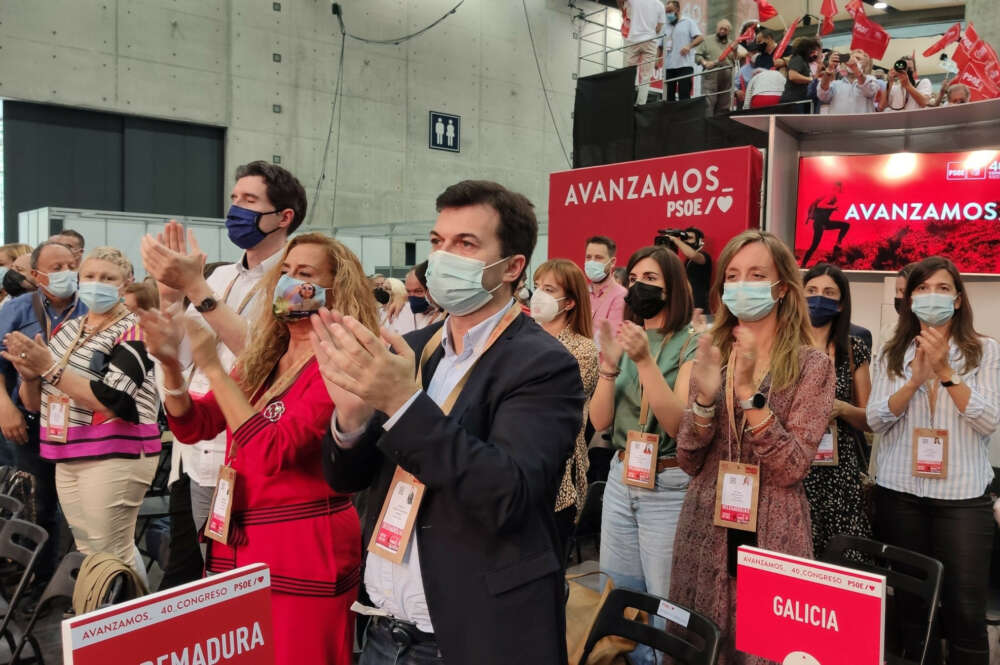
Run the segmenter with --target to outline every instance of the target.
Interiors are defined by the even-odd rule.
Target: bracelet
[[[692,423],[698,428],[703,429],[707,429],[711,427],[713,423],[700,423],[696,420]]]
[[[168,389],[162,381],[159,383],[159,387],[165,395],[172,397],[181,397],[188,394],[188,390],[190,382],[190,375],[182,384],[179,388],[173,389]]]
[[[59,365],[58,361],[54,361],[51,366],[39,376],[43,378],[47,376],[57,369]]]
[[[598,369],[599,377],[613,380],[619,376],[622,370],[617,370],[613,372],[608,372],[602,369]]]
[[[53,386],[57,386],[63,376],[65,368],[60,367],[52,376],[46,379],[49,384]]]
[[[708,419],[713,418],[716,412],[716,408],[714,404],[709,407],[704,406],[697,402],[697,398],[692,402],[691,409],[695,416]]]
[[[755,435],[766,428],[774,419],[774,414],[772,410],[765,419],[756,425],[748,428],[751,435]]]

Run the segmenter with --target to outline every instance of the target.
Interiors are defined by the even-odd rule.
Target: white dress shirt
[[[821,82],[817,88],[817,96],[821,103],[828,106],[828,114],[858,114],[875,112],[875,100],[880,91],[877,79],[869,75],[862,80],[853,82],[847,79],[839,79],[831,82],[829,89],[824,90]]]
[[[959,411],[945,387],[939,387],[934,412],[930,412],[929,392],[926,383],[916,392],[901,415],[895,416],[888,407],[889,398],[905,384],[911,375],[910,364],[915,354],[915,343],[911,342],[904,356],[904,377],[889,376],[883,354],[873,363],[872,392],[867,408],[867,420],[873,431],[882,434],[877,456],[877,484],[892,490],[934,499],[959,500],[982,496],[994,476],[988,455],[990,438],[1000,419],[1000,344],[991,338],[980,337],[983,353],[979,366],[959,375],[964,383],[970,387],[971,394],[964,413]],[[947,477],[943,479],[916,477],[912,474],[912,433],[915,428],[948,429]],[[958,348],[952,339],[950,343],[949,363],[956,373],[965,365]]]
[[[396,564],[377,555],[367,554],[364,581],[369,596],[375,606],[398,619],[416,624],[420,631],[434,632],[426,601],[420,569],[417,528],[413,530],[411,542],[401,563]],[[443,404],[454,388],[480,357],[490,336],[510,307],[508,303],[494,315],[467,331],[463,338],[463,352],[457,355],[449,338],[448,318],[444,321],[441,343],[445,353],[428,384],[427,395],[438,405]],[[346,449],[358,441],[364,429],[345,434],[337,430],[335,410],[330,423],[336,443]],[[382,425],[385,430],[391,429],[423,391],[418,391]]]
[[[257,294],[251,292],[266,273],[278,263],[283,252],[279,250],[252,269],[247,267],[245,254],[239,262],[218,267],[208,278],[207,282],[217,300],[222,303],[224,295],[226,304],[248,321],[256,312],[256,305],[259,299]],[[225,461],[226,435],[224,431],[213,438],[190,445],[178,444],[173,446],[172,478],[177,472],[176,457],[182,461],[184,470],[190,477],[192,482],[204,487],[214,487],[217,481],[219,469]],[[209,381],[202,371],[190,365],[190,353],[186,338],[180,355],[188,373],[192,372],[189,390],[193,395],[203,395],[210,391]],[[223,368],[229,373],[237,358],[220,339],[217,345],[217,351]],[[184,315],[203,325],[207,325],[191,304]]]
[[[664,36],[662,42],[665,61],[664,65],[665,69],[676,69],[695,66],[695,48],[690,49],[686,56],[681,54],[681,50],[686,47],[697,37],[702,35],[696,23],[688,17],[678,18],[677,24],[664,23]]]

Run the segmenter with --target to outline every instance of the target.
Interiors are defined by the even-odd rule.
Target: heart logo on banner
[[[870,590],[874,591],[876,587],[873,584],[869,584],[869,590]]]
[[[733,201],[732,196],[721,196],[716,199],[717,205],[719,209],[723,212],[727,212],[731,208]]]
[[[264,578],[263,576],[259,576],[257,579],[257,583],[260,584],[264,582]]]

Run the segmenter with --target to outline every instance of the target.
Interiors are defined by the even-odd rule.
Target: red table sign
[[[274,651],[272,635],[269,568],[264,564],[254,564],[249,566],[62,621],[63,665],[108,665],[112,663],[133,663],[137,665],[165,665],[180,663],[191,665],[207,665],[224,662],[228,665],[274,665]]]
[[[618,244],[617,265],[624,268],[630,255],[639,248],[652,245],[658,229],[697,227],[705,233],[707,250],[714,258],[729,239],[746,229],[759,227],[762,163],[761,152],[754,147],[738,147],[576,169],[550,174],[549,201],[549,256],[567,258],[583,264],[586,238],[596,235],[610,236]]]
[[[847,568],[742,545],[738,551],[736,645],[738,650],[788,665],[881,665],[883,656],[884,614],[886,587],[884,576],[864,573]]]

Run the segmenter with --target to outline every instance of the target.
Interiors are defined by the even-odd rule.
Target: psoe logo
[[[946,179],[950,181],[953,180],[963,180],[967,179],[967,171],[962,162],[947,162]]]
[[[987,174],[989,179],[1000,179],[1000,161],[994,161],[987,167]]]

